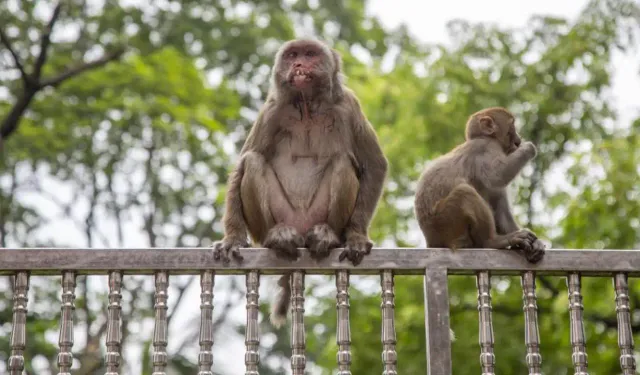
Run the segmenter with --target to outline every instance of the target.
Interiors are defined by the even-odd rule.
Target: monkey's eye
[[[310,50],[306,52],[306,56],[309,57],[313,57],[317,55],[315,51]]]
[[[297,56],[297,52],[293,51],[289,52],[287,55],[287,57],[292,58],[298,57]]]

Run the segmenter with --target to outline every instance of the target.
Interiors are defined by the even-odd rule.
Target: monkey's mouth
[[[298,69],[293,72],[293,74],[291,80],[293,85],[296,86],[306,86],[307,83],[312,81],[312,75],[307,71],[299,69]]]

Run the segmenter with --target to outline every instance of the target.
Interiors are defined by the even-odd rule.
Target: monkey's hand
[[[345,250],[341,253],[339,257],[339,261],[342,261],[346,258],[352,262],[355,267],[361,262],[365,255],[368,255],[370,252],[373,244],[367,236],[359,233],[352,232],[347,235],[345,246]]]
[[[531,231],[525,228],[524,228],[514,233],[522,234],[513,238],[517,240],[510,244],[515,248],[522,250],[527,261],[532,263],[536,263],[540,261],[543,257],[545,253],[545,244]]]
[[[528,159],[532,159],[536,157],[537,153],[537,148],[532,142],[528,141],[523,143],[520,147],[521,147],[523,152],[528,158]]]
[[[244,247],[249,247],[249,244],[246,239],[241,238],[229,237],[225,237],[221,240],[217,241],[213,244],[214,254],[214,259],[218,260],[222,259],[223,263],[228,264],[231,259],[230,255],[234,258],[241,262],[245,259],[243,257],[240,253],[239,248]]]
[[[295,228],[282,224],[277,224],[269,230],[269,231],[262,245],[277,252],[275,254],[295,261],[300,255],[299,248],[305,247],[305,240],[298,232]]]
[[[320,259],[324,258],[329,255],[330,250],[339,246],[341,243],[338,237],[328,224],[317,224],[306,233],[306,246],[309,250],[310,253],[313,258]]]
[[[525,256],[528,261],[532,263],[536,263],[543,259],[545,252],[546,245],[540,240],[536,239],[531,246],[531,250],[525,253]]]

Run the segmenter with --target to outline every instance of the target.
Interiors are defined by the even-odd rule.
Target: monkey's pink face
[[[316,46],[312,45],[303,45],[301,46],[293,46],[284,51],[283,58],[283,65],[286,70],[286,77],[291,86],[301,91],[312,87],[316,79],[323,74],[323,65],[324,55],[323,51]]]

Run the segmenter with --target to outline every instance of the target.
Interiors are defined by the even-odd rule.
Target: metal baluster
[[[489,271],[482,271],[477,274],[478,303],[479,319],[479,342],[481,349],[480,361],[483,375],[495,375],[495,369],[494,340],[492,321],[491,291],[490,276]]]
[[[258,271],[252,271],[246,274],[246,304],[247,314],[246,321],[245,344],[246,348],[245,359],[245,366],[246,368],[245,375],[258,375],[259,371],[258,367],[260,359],[259,352],[259,343],[260,343],[258,318],[259,312],[259,294],[260,276]]]
[[[338,371],[337,375],[351,375],[350,367],[351,361],[351,340],[349,314],[349,272],[345,270],[336,272],[336,300],[337,316],[338,320],[337,325],[337,338],[338,351],[337,355]]]
[[[616,295],[616,307],[618,326],[618,343],[620,350],[620,363],[621,369],[624,375],[631,375],[636,374],[636,362],[634,356],[634,341],[631,326],[629,294],[628,279],[626,274],[619,273],[614,276],[614,283]]]
[[[73,364],[73,358],[72,349],[74,342],[74,333],[73,318],[75,308],[74,303],[75,298],[76,278],[75,272],[67,271],[62,273],[61,317],[60,322],[59,345],[60,349],[57,360],[58,368],[58,375],[71,375],[71,368]]]
[[[16,274],[14,278],[13,314],[11,341],[11,355],[8,362],[8,368],[10,375],[22,375],[25,363],[24,356],[24,352],[26,345],[26,321],[29,285],[29,273],[25,271],[21,271]]]
[[[291,340],[292,351],[291,360],[292,375],[304,375],[306,364],[305,349],[306,351],[304,317],[304,306],[305,276],[303,271],[294,271],[291,276],[291,307],[292,317]]]
[[[525,341],[527,353],[526,360],[529,375],[541,375],[541,370],[542,358],[540,352],[540,344],[538,324],[536,288],[534,272],[526,272],[522,274],[521,282],[523,293],[523,306],[525,322]]]
[[[167,348],[168,324],[167,309],[169,277],[167,271],[159,271],[155,273],[155,302],[154,306],[155,314],[155,321],[153,341],[153,371],[152,375],[166,375],[165,371],[168,361]]]
[[[200,350],[198,358],[198,364],[199,370],[198,375],[213,375],[212,369],[213,359],[212,347],[213,343],[213,290],[215,279],[212,271],[207,270],[202,272],[200,276],[201,294],[201,303],[200,307],[201,311],[200,330],[199,338]]]
[[[573,352],[572,359],[575,375],[588,375],[588,365],[586,349],[586,341],[583,320],[583,308],[581,290],[581,276],[577,273],[570,273],[567,278],[568,291],[570,315],[570,338]]]
[[[447,269],[443,268],[429,268],[425,269],[424,286],[425,310],[425,321],[427,368],[427,375],[452,374],[451,346],[452,332],[450,328],[449,318],[450,314],[449,307],[448,276]]]
[[[383,375],[397,375],[396,333],[395,329],[394,312],[395,303],[394,300],[394,276],[391,270],[384,270],[381,276],[382,302],[381,306],[382,314],[382,345],[383,343],[382,359],[384,367]]]
[[[106,375],[118,375],[121,362],[121,342],[122,338],[121,327],[122,273],[119,271],[111,271],[109,274],[109,299],[107,323],[106,348],[107,352],[105,357],[106,369]]]

